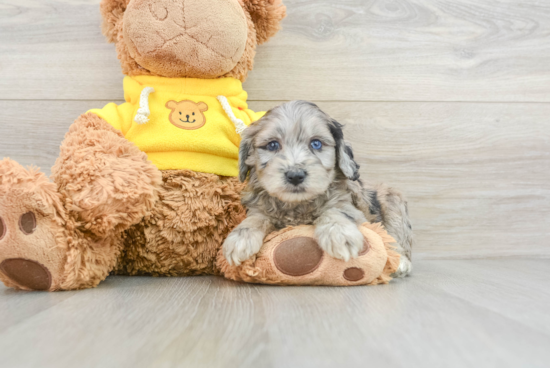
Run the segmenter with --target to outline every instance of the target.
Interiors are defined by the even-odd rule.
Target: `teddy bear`
[[[9,158],[0,161],[0,278],[6,286],[26,290],[75,290],[95,287],[110,274],[164,276],[221,275],[237,281],[282,284],[314,284],[339,285],[387,283],[398,264],[399,255],[392,250],[392,239],[379,227],[368,223],[361,228],[365,236],[365,251],[353,264],[326,257],[313,242],[304,240],[312,230],[307,227],[289,228],[269,235],[260,254],[239,266],[230,266],[223,257],[220,247],[230,231],[244,219],[246,211],[239,201],[243,183],[239,182],[237,163],[241,132],[264,115],[249,109],[242,85],[253,65],[257,45],[264,43],[277,33],[287,10],[280,0],[102,0],[100,8],[103,19],[102,30],[108,41],[114,43],[125,76],[123,84],[125,103],[118,105],[111,103],[80,115],[68,130],[49,179],[35,167],[25,168]]]

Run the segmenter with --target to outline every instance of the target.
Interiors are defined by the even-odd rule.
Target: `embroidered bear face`
[[[205,125],[206,121],[204,114],[208,109],[208,105],[203,102],[196,103],[189,100],[185,100],[178,102],[172,100],[167,102],[165,106],[169,109],[172,110],[169,116],[170,122],[175,126],[182,129],[191,130],[198,129]]]

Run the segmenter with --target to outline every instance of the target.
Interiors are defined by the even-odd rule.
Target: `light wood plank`
[[[420,269],[423,274],[418,282],[424,283],[431,289],[438,289],[473,304],[517,321],[522,324],[546,334],[550,333],[550,316],[547,311],[548,303],[550,296],[550,276],[548,269],[550,260],[516,259],[494,259],[492,260],[478,260],[458,261],[430,262],[428,267]],[[501,308],[504,303],[507,308]]]
[[[74,295],[73,293],[24,293],[11,289],[7,289],[2,285],[0,288],[0,319],[0,332],[4,331],[15,325],[47,310],[66,300]]]
[[[539,255],[549,257],[550,189],[550,131],[548,121],[550,114],[550,104],[442,103],[382,103],[322,102],[320,106],[345,125],[346,136],[352,143],[365,180],[386,182],[400,189],[408,196],[413,224],[417,236],[416,257],[449,258]],[[48,174],[59,152],[59,145],[70,124],[81,113],[91,108],[103,106],[108,101],[35,101],[30,104],[26,101],[0,101],[0,157],[9,156],[24,165],[34,164],[42,167]],[[281,101],[252,102],[251,107],[258,110],[271,108]]]
[[[105,106],[106,101],[0,101],[0,158],[9,157],[25,166],[34,165],[42,168],[49,176],[50,170],[59,154],[59,147],[70,126],[78,116],[90,109]]]
[[[96,289],[71,292],[71,297],[38,314],[28,317],[0,333],[0,359],[6,367],[169,367],[351,367],[378,366],[391,367],[526,367],[545,367],[549,358],[550,331],[547,324],[535,329],[523,323],[521,314],[543,315],[550,299],[547,294],[532,295],[541,303],[525,303],[522,310],[517,309],[523,301],[515,299],[517,288],[500,280],[509,277],[530,285],[533,291],[546,289],[547,280],[531,277],[532,269],[548,267],[548,261],[526,261],[508,269],[512,261],[481,261],[419,261],[414,276],[385,286],[344,288],[314,287],[276,287],[239,284],[216,277],[162,278],[132,277],[111,277]],[[10,293],[0,286],[0,296],[6,304],[17,304],[22,296],[31,295],[39,303],[41,293]],[[479,279],[484,279],[484,288],[492,288],[492,294],[478,292]],[[460,268],[466,272],[446,274],[444,270]],[[493,269],[490,279],[485,276],[487,269]],[[495,308],[486,308],[483,303],[493,303]],[[445,291],[444,285],[452,286],[451,293]]]
[[[550,101],[549,87],[550,83],[550,3],[537,0],[447,0],[435,2],[424,0],[357,0],[335,1],[286,0],[288,15],[282,32],[271,42],[260,47],[255,68],[245,86],[253,100],[284,100],[289,99],[379,101]],[[100,32],[99,0],[0,0],[0,99],[122,99],[120,69],[113,46],[106,43]]]

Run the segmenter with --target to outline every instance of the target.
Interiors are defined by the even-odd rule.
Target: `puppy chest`
[[[275,212],[275,215],[271,216],[272,223],[277,229],[281,229],[289,226],[308,225],[312,225],[315,221],[320,215],[320,209],[313,206],[308,205],[303,207],[290,209],[280,209]]]

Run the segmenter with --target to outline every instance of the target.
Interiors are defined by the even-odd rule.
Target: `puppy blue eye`
[[[312,140],[310,144],[313,149],[316,150],[320,150],[322,147],[322,142],[319,140]]]
[[[268,151],[276,151],[280,148],[280,144],[276,141],[271,141],[273,142],[269,142],[266,147]]]

